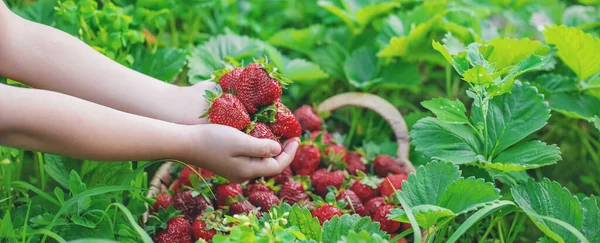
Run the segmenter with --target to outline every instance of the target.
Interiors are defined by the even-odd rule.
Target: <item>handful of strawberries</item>
[[[214,80],[218,83],[215,91],[206,91],[205,98],[210,104],[209,110],[202,117],[207,117],[210,123],[229,126],[245,132],[254,137],[278,141],[282,139],[297,137],[301,135],[301,128],[293,114],[280,100],[282,89],[291,82],[278,73],[274,63],[261,59],[244,68],[240,67],[226,68],[216,72]]]
[[[255,137],[275,140],[299,137],[304,132],[301,143],[291,164],[280,174],[266,178],[258,178],[243,184],[233,183],[206,170],[189,165],[173,176],[178,178],[171,186],[168,192],[158,195],[153,206],[154,215],[150,227],[155,242],[190,242],[194,240],[210,241],[216,234],[227,234],[231,225],[226,225],[223,219],[227,215],[253,214],[260,218],[262,214],[266,214],[272,207],[283,203],[294,204],[309,208],[313,217],[318,219],[321,224],[343,214],[355,214],[368,217],[380,224],[382,230],[394,235],[409,227],[387,218],[390,210],[399,206],[394,196],[395,191],[402,188],[402,181],[407,179],[407,172],[389,155],[370,156],[360,150],[349,152],[338,139],[323,129],[323,121],[311,106],[302,106],[293,113],[280,101],[282,88],[290,82],[278,74],[272,63],[261,60],[244,67],[236,67],[217,72],[215,78],[219,85],[215,92],[206,91],[206,99],[212,104],[206,114],[210,122],[230,126]]]

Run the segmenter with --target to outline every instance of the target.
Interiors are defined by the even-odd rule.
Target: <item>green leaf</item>
[[[74,170],[78,171],[81,167],[81,161],[57,155],[48,154],[44,154],[43,159],[44,157],[44,168],[48,175],[62,186],[65,188],[69,188],[69,180],[71,171]]]
[[[70,190],[73,195],[77,195],[87,190],[87,186],[83,182],[81,179],[81,178],[77,172],[73,170],[70,174],[69,187]]]
[[[499,189],[495,188],[493,184],[485,181],[484,179],[477,179],[473,177],[468,178],[460,178],[452,183],[446,190],[437,205],[441,206],[448,209],[457,214],[465,213],[483,206],[487,203],[500,199]]]
[[[293,81],[316,80],[327,78],[328,74],[323,71],[319,66],[313,63],[307,61],[303,59],[293,59],[286,63],[282,71],[285,77]]]
[[[389,12],[395,7],[398,6],[398,3],[391,1],[393,2],[382,2],[374,4],[369,5],[360,9],[355,13],[355,17],[360,27],[364,27],[372,20],[376,17]]]
[[[415,124],[409,134],[412,140],[412,145],[414,145],[416,150],[424,153],[429,158],[461,164],[480,161],[477,151],[481,151],[482,145],[474,131],[465,125],[455,124],[449,124],[434,118],[429,117],[420,120]]]
[[[158,49],[154,54],[146,48],[138,48],[134,53],[134,59],[135,61],[132,66],[133,69],[140,72],[171,84],[177,76],[181,72],[187,61],[188,52],[187,51],[169,47]]]
[[[188,58],[188,65],[190,69],[188,73],[189,80],[192,84],[209,79],[214,71],[224,68],[223,60],[228,57],[238,61],[244,60],[251,61],[252,57],[258,58],[267,52],[266,44],[258,40],[252,39],[248,37],[230,34],[216,36],[210,39],[203,44],[195,48],[192,53]],[[269,56],[271,60],[275,57]]]
[[[577,82],[576,78],[564,75],[552,73],[543,74],[536,77],[532,84],[539,88],[541,93],[549,94],[566,92],[577,91]]]
[[[82,179],[87,186],[92,187],[99,184],[106,185],[122,185],[129,173],[133,172],[131,162],[105,162],[85,161],[82,166],[81,173]]]
[[[388,12],[399,4],[395,2],[382,2],[374,0],[346,0],[342,1],[343,9],[331,0],[318,0],[319,5],[340,18],[351,28],[357,31],[365,27],[373,19],[378,16]]]
[[[282,30],[274,34],[267,42],[271,45],[279,47],[283,47],[300,52],[305,53],[309,53],[324,34],[325,30],[323,26],[319,25],[313,25],[303,29],[298,29],[290,28]]]
[[[451,163],[439,162],[431,162],[423,166],[418,167],[415,174],[409,174],[407,181],[403,183],[400,193],[406,200],[406,201],[410,206],[425,205],[437,205],[441,200],[444,193],[453,182],[460,178],[461,173],[458,166]]]
[[[319,242],[321,241],[321,226],[317,218],[314,218],[308,209],[304,208],[300,208],[299,206],[295,204],[290,212],[288,220],[291,226],[295,226],[299,228],[299,229],[308,239],[312,239]]]
[[[2,220],[2,224],[0,226],[0,239],[16,239],[15,231],[13,227],[12,220],[12,219],[10,215],[10,210],[6,210]]]
[[[53,0],[39,0],[41,1],[36,1],[29,5],[21,9],[14,9],[14,12],[21,17],[31,21],[46,25],[52,26],[55,21],[55,9],[54,9],[57,5],[57,1]]]
[[[493,82],[492,78],[487,72],[485,67],[480,65],[478,65],[464,72],[463,77],[462,79],[467,82],[472,83],[479,85],[489,84]]]
[[[511,66],[516,65],[534,54],[540,55],[545,54],[549,51],[548,47],[543,45],[540,41],[532,40],[528,38],[516,39],[507,38],[503,37],[504,38],[496,38],[490,41],[488,45],[480,47],[480,51],[487,52],[484,56],[490,63],[494,63],[496,69],[500,70]],[[484,51],[481,49],[488,49]]]
[[[457,53],[456,55],[451,55],[446,46],[439,43],[440,42],[433,41],[432,44],[433,48],[442,54],[448,63],[450,63],[459,74],[462,75],[469,69],[469,65],[468,61],[466,57],[466,52]]]
[[[584,198],[581,202],[583,213],[583,217],[582,232],[585,236],[590,242],[596,242],[594,243],[600,242],[600,209],[598,200],[596,196],[592,195],[592,196]]]
[[[374,51],[367,47],[363,47],[354,51],[350,57],[345,61],[344,66],[344,70],[349,83],[353,86],[358,88],[362,88],[377,82],[379,81],[375,79],[378,71],[378,61],[375,55]]]
[[[552,109],[566,115],[570,117],[581,119],[589,119],[595,116],[600,116],[600,99],[588,94],[577,94],[563,93],[554,94],[548,95],[548,100]]]
[[[512,92],[494,98],[489,103],[487,118],[487,132],[488,141],[487,156],[494,156],[520,141],[526,137],[544,126],[550,115],[549,105],[544,100],[543,96],[539,94],[535,88],[526,83],[516,81]],[[483,121],[480,108],[473,106],[472,111],[472,119],[474,124],[483,124]]]
[[[388,45],[386,46],[379,52],[377,54],[378,57],[388,57],[403,56],[407,54],[408,47],[409,43],[409,40],[407,36],[396,36],[391,38]]]
[[[468,124],[469,121],[465,114],[466,113],[466,109],[464,105],[461,101],[457,99],[453,101],[443,98],[434,98],[434,99],[426,101],[421,102],[421,105],[426,108],[432,112],[436,115],[437,119],[443,122],[454,124]]]
[[[490,168],[505,171],[520,171],[537,168],[549,165],[554,164],[561,159],[561,153],[559,147],[555,145],[548,145],[545,143],[537,140],[524,143],[520,143],[507,149],[496,156],[491,163],[485,164],[485,168]]]
[[[365,231],[370,234],[377,234],[383,237],[386,237],[386,233],[380,230],[380,226],[378,222],[372,222],[370,217],[361,217],[355,214],[351,215],[349,214],[345,214],[340,217],[336,216],[329,221],[326,221],[323,225],[322,243],[336,243],[345,235],[350,231],[360,232],[361,231]]]
[[[560,242],[576,242],[576,237],[568,230],[556,223],[537,217],[539,215],[548,217],[560,220],[578,229],[582,229],[583,211],[578,200],[566,189],[556,182],[552,182],[545,178],[541,182],[537,182],[530,180],[526,183],[512,188],[511,192],[515,201],[528,215],[537,227],[549,237]]]
[[[412,87],[416,87],[422,82],[422,78],[419,72],[418,68],[416,64],[400,61],[394,61],[388,65],[384,66],[381,71],[381,76],[382,80],[380,84],[382,87],[390,89],[398,89]]]
[[[315,49],[309,55],[311,60],[315,63],[329,75],[341,79],[345,79],[344,64],[349,55],[345,49],[336,42],[332,43]]]
[[[448,217],[452,217],[457,216],[450,210],[442,207],[431,205],[423,204],[425,205],[419,205],[412,207],[412,211],[416,220],[417,220],[418,224],[424,228],[429,228],[437,224],[440,220]],[[392,209],[388,217],[393,220],[403,222],[410,222],[406,213],[403,209]]]
[[[381,236],[377,234],[371,234],[365,231],[360,231],[360,233],[356,233],[355,231],[349,231],[347,235],[341,237],[343,238],[337,243],[386,243],[391,242]]]
[[[549,44],[555,45],[558,50],[557,54],[562,61],[572,70],[577,74],[578,78],[582,81],[600,71],[600,59],[597,58],[595,54],[600,52],[600,38],[588,34],[579,29],[562,26],[552,26],[544,31],[544,35],[546,36],[546,42]]]
[[[600,117],[598,116],[594,116],[594,117],[589,119],[589,123],[590,121],[593,125],[594,123],[595,128],[599,130],[600,132]]]
[[[487,204],[472,215],[464,222],[460,224],[460,225],[448,239],[446,242],[451,243],[458,241],[461,236],[470,228],[474,225],[480,223],[482,219],[493,213],[497,211],[505,208],[509,206],[513,206],[515,204],[510,201],[497,201]]]

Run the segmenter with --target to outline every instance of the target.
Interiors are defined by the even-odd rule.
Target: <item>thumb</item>
[[[258,157],[263,158],[274,157],[281,153],[282,149],[281,145],[277,142],[269,139],[260,139],[247,135],[245,135],[241,142],[238,145],[236,152],[233,156]]]

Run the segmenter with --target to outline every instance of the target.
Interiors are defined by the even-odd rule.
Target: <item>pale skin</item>
[[[4,3],[0,1],[0,75],[30,85],[31,89],[19,88],[0,84],[0,145],[63,155],[71,157],[105,161],[153,160],[166,158],[180,160],[214,172],[234,182],[241,182],[257,177],[278,174],[290,164],[299,145],[298,138],[289,139],[282,146],[271,140],[253,138],[231,127],[209,124],[207,120],[199,118],[209,105],[203,98],[204,90],[214,88],[214,82],[203,82],[187,87],[179,87],[165,83],[122,66],[97,52],[78,39],[56,29],[25,20],[12,13]]]

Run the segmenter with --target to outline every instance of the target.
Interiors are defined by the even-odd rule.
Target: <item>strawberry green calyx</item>
[[[258,121],[264,123],[272,123],[276,122],[276,118],[275,118],[278,112],[278,110],[275,103],[272,104],[264,107],[255,114],[253,121]]]
[[[277,67],[276,67],[274,62],[269,62],[267,57],[263,57],[260,59],[254,61],[257,63],[269,74],[269,76],[276,80],[281,84],[282,88],[287,88],[285,87],[293,82],[291,80],[284,77],[283,74],[279,73]]]
[[[355,178],[360,181],[361,184],[366,185],[374,189],[378,188],[378,186],[382,183],[384,179],[383,178],[379,178],[375,176],[370,176],[361,171],[357,171],[358,176]]]
[[[175,209],[171,204],[167,209],[161,208],[154,214],[150,215],[145,227],[145,230],[148,234],[153,235],[158,231],[162,229],[167,229],[167,224],[169,220],[175,217],[182,217],[181,211]]]
[[[240,66],[240,64],[234,59],[230,57],[226,57],[221,63],[223,64],[224,68],[217,70],[213,72],[211,77],[211,81],[218,83],[219,83],[221,77],[228,73],[229,73],[235,68],[241,67]]]
[[[205,90],[204,99],[209,103],[209,107],[206,110],[200,117],[200,118],[204,118],[208,116],[211,109],[215,100],[217,100],[223,93],[223,91],[221,87],[217,85],[214,89],[214,92],[209,90]]]

